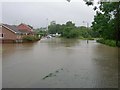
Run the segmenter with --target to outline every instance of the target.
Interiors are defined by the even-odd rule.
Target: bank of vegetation
[[[23,38],[23,42],[34,42],[40,40],[41,37],[36,36],[38,35],[31,36],[33,35],[29,36],[24,36]]]
[[[93,38],[97,37],[97,33],[92,30],[92,28],[83,26],[78,27],[76,26],[75,25],[72,21],[68,21],[68,22],[65,23],[67,24],[64,24],[60,25],[62,24],[57,24],[49,25],[48,29],[48,33],[50,34],[54,34],[57,33],[61,34],[61,37],[66,38],[70,39],[68,38],[73,38],[88,39],[93,40]]]
[[[94,21],[92,22],[92,26],[91,26],[93,31],[99,35],[96,37],[101,38],[103,39],[96,40],[99,42],[107,45],[120,47],[120,1],[116,2],[112,2],[108,0],[107,2],[102,2],[104,1],[100,0],[98,2],[99,5],[95,6],[97,5],[94,5],[94,0],[82,0],[85,1],[88,6],[90,5],[94,6],[93,10],[97,13],[96,14],[94,17]],[[66,0],[69,2],[72,0]]]
[[[116,47],[116,41],[115,40],[103,39],[104,38],[97,40],[97,42],[107,45],[114,47]]]
[[[120,4],[120,0],[119,2],[99,2],[99,7],[96,7],[95,5],[94,10],[96,11],[96,15],[94,17],[94,21],[92,23],[92,28],[94,32],[98,32],[99,36],[98,34],[98,37],[103,39],[96,40],[98,41],[97,42],[111,46],[112,46],[116,47],[114,46],[120,47],[120,6],[119,8]],[[87,5],[93,5],[93,2],[86,2]]]
[[[73,38],[86,39],[93,40],[95,38],[100,38],[97,42],[111,46],[112,46],[116,47],[114,46],[120,47],[120,10],[119,5],[120,7],[120,1],[118,2],[99,2],[99,7],[96,7],[95,5],[94,10],[96,11],[96,15],[94,17],[94,21],[92,22],[92,26],[90,27],[81,26],[79,27],[75,26],[75,24],[71,21],[66,22],[66,24],[57,24],[55,23],[48,26],[48,31],[39,31],[38,33],[42,36],[46,36],[48,34],[54,34],[58,33],[61,34],[62,39],[63,38]],[[93,3],[91,2],[86,2],[87,5],[93,5]]]

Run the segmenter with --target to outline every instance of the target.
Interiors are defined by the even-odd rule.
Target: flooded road
[[[51,39],[42,39],[41,41],[34,43],[14,44],[3,44],[3,53],[2,58],[3,56],[2,64],[3,76],[3,80],[2,84],[3,88],[117,88],[118,86],[118,49],[116,48],[97,43],[94,41],[89,41],[88,45],[86,40],[67,39],[53,38]]]

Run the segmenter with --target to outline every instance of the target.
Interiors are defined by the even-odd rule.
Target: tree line
[[[80,26],[80,27],[75,26],[75,23],[71,22],[73,21],[69,21],[67,22],[65,23],[67,24],[64,24],[60,25],[62,24],[57,24],[49,25],[48,28],[48,32],[49,34],[53,34],[57,33],[61,34],[61,37],[68,38],[89,38],[96,37],[99,35],[96,33],[90,28],[84,26]]]
[[[94,17],[94,21],[92,22],[92,26],[89,28],[83,26],[79,27],[76,27],[74,23],[71,22],[73,21],[69,21],[65,23],[67,24],[56,24],[50,25],[48,26],[48,30],[47,32],[43,32],[42,30],[42,32],[44,35],[49,34],[53,34],[57,33],[61,34],[61,37],[70,38],[100,38],[98,41],[99,42],[113,46],[118,46],[119,48],[120,44],[120,1],[116,2],[104,2],[100,1],[98,4],[99,7],[96,6],[92,9],[95,10],[96,14]],[[84,0],[88,6],[90,5],[94,5],[93,1],[95,0]],[[71,1],[69,0],[68,0],[69,2]]]
[[[104,0],[104,3],[103,0],[99,0],[101,1],[98,1],[99,7],[96,6],[95,5],[93,9],[96,11],[96,15],[94,17],[94,22],[93,20],[92,25],[93,31],[94,31],[98,33],[100,38],[103,38],[99,41],[103,43],[107,42],[107,44],[113,43],[114,41],[115,45],[116,46],[120,47],[120,1],[118,0],[118,2],[112,2],[112,0],[111,1],[109,0]],[[82,0],[85,1],[86,5],[94,5],[94,0]],[[72,0],[66,0],[69,2]],[[109,40],[111,42],[109,43]],[[116,43],[115,42],[116,41]]]

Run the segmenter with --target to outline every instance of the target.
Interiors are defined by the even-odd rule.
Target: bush
[[[84,37],[80,36],[79,35],[79,39],[84,39]]]
[[[69,28],[67,28],[63,30],[63,32],[62,37],[69,38],[78,38],[79,37],[79,33],[78,30]]]
[[[110,40],[100,39],[98,40],[97,41],[97,42],[107,45],[111,46],[116,47],[116,41],[114,40]]]
[[[88,40],[94,40],[94,38],[88,38]]]
[[[36,41],[40,39],[36,36],[24,36],[23,39],[23,41]]]

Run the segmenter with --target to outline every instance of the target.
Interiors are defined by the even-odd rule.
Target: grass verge
[[[98,39],[97,42],[107,45],[114,47],[116,47],[116,41],[114,40],[110,40],[102,39]]]

